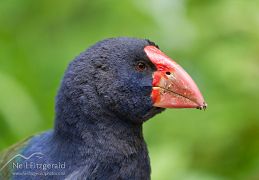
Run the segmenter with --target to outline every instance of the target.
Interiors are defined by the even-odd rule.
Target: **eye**
[[[142,62],[138,62],[136,66],[135,65],[136,70],[142,72],[146,70],[147,69],[147,65],[146,64]]]
[[[171,74],[168,70],[166,73],[167,75],[171,75]]]

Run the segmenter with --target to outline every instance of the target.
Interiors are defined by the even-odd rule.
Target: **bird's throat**
[[[135,124],[119,118],[109,113],[103,111],[102,114],[96,115],[96,112],[89,111],[89,114],[83,114],[75,111],[67,114],[57,114],[55,127],[54,131],[54,135],[60,139],[61,138],[65,141],[70,142],[74,142],[80,151],[84,150],[89,151],[89,149],[79,148],[87,145],[88,148],[92,149],[97,152],[100,151],[123,154],[126,156],[133,154],[146,149],[146,145],[143,136],[142,128],[142,124]],[[83,154],[86,152],[81,152],[79,153]]]

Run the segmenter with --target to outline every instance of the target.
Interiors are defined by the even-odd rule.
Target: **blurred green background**
[[[187,109],[179,110],[168,110],[152,119],[144,125],[145,136],[149,147],[151,159],[153,179],[198,180],[208,180],[249,179],[254,180],[259,179],[259,0],[122,0],[98,0],[94,1],[80,0],[69,1],[61,0],[54,1],[50,0],[41,1],[29,0],[1,0],[0,5],[0,150],[29,135],[52,128],[54,117],[54,98],[66,66],[73,58],[92,44],[107,37],[127,36],[144,38],[148,38],[158,44],[160,48],[185,68],[197,83],[210,107],[206,112]]]

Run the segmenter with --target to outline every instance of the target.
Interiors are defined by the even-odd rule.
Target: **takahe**
[[[151,171],[147,147],[143,137],[142,127],[143,123],[166,108],[190,108],[205,109],[207,105],[193,80],[179,65],[164,54],[155,43],[148,40],[122,37],[106,39],[97,43],[82,53],[71,62],[65,74],[56,99],[56,106],[55,125],[54,129],[29,138],[11,147],[2,154],[0,160],[0,179],[28,180],[33,179],[102,180],[124,179],[141,180],[150,179]]]

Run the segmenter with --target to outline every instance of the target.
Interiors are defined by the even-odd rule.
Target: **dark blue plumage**
[[[29,140],[27,145],[19,152],[27,157],[36,152],[42,153],[44,157],[40,158],[35,156],[28,160],[20,159],[15,162],[22,163],[29,162],[51,164],[63,163],[66,168],[35,169],[29,171],[41,173],[60,173],[59,175],[47,176],[13,176],[13,178],[18,180],[39,179],[99,179],[150,179],[150,166],[148,154],[142,131],[142,123],[163,110],[162,108],[153,107],[150,95],[152,90],[152,75],[156,68],[147,57],[144,51],[145,46],[154,44],[147,40],[143,40],[131,38],[115,38],[102,41],[96,44],[78,56],[69,66],[66,72],[56,99],[56,113],[55,126],[54,130],[36,136]],[[140,62],[146,62],[148,69],[143,72],[136,70],[136,64]],[[16,169],[15,172],[23,172],[25,169]]]

